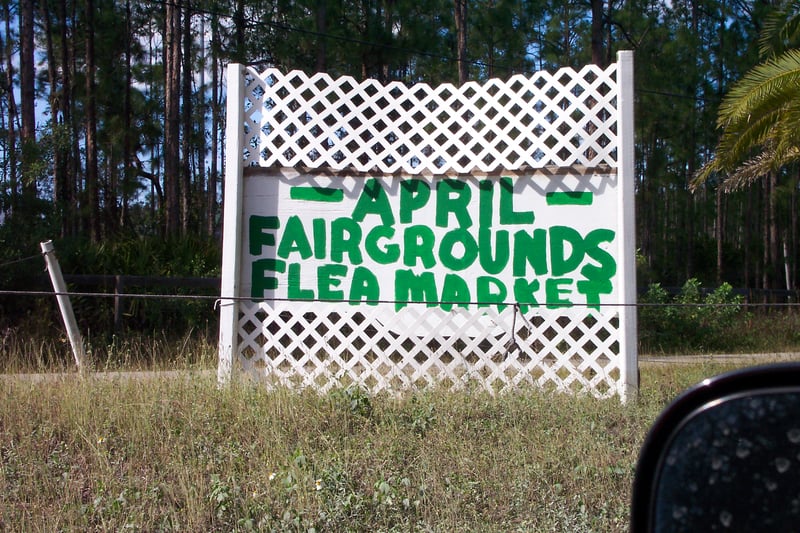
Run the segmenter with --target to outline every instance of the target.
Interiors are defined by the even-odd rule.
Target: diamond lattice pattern
[[[529,76],[517,75],[505,81],[496,78],[482,84],[471,82],[458,87],[447,83],[434,88],[426,84],[408,86],[398,82],[383,85],[375,80],[358,81],[350,77],[333,78],[321,72],[310,76],[296,70],[285,74],[273,68],[260,73],[248,67],[245,73],[245,138],[244,165],[343,169],[367,172],[433,174],[505,171],[534,168],[580,166],[617,168],[617,120],[616,63],[605,70],[590,65],[578,71],[564,68],[554,73],[540,72]]]
[[[608,315],[585,309],[537,310],[523,314],[515,305],[499,310],[487,307],[480,310],[455,309],[451,311],[411,304],[403,310],[400,328],[393,307],[310,302],[240,303],[237,364],[245,372],[264,380],[267,385],[294,388],[312,387],[323,392],[335,387],[356,383],[372,391],[413,389],[435,384],[455,389],[476,384],[493,393],[526,384],[570,392],[587,392],[599,398],[613,397],[622,388],[618,339],[619,322],[616,313]]]

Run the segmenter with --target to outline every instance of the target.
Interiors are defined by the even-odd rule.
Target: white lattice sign
[[[440,385],[458,388],[474,382],[493,392],[526,383],[604,397],[619,395],[622,399],[637,386],[633,272],[632,97],[632,55],[622,52],[618,63],[604,70],[594,67],[462,86],[390,85],[270,70],[260,73],[233,64],[229,69],[226,190],[219,378],[226,381],[234,371],[248,371],[271,384],[324,389],[356,383],[374,390]]]

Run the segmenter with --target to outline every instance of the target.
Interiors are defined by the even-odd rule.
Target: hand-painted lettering
[[[250,296],[255,299],[279,297],[303,300],[315,299],[375,304],[381,300],[395,300],[398,310],[410,302],[420,302],[452,312],[453,307],[518,305],[522,312],[541,306],[554,309],[580,304],[599,309],[615,291],[617,235],[613,228],[587,227],[586,221],[573,225],[569,219],[560,219],[557,225],[549,209],[576,214],[591,209],[603,200],[598,193],[534,193],[534,187],[520,186],[510,176],[477,180],[444,178],[440,179],[410,178],[394,183],[368,177],[357,187],[293,187],[290,201],[304,201],[309,194],[329,190],[338,192],[323,208],[307,213],[300,211],[248,216],[248,249],[250,256]],[[530,202],[531,194],[539,194],[543,198]],[[574,197],[582,201],[565,201]]]

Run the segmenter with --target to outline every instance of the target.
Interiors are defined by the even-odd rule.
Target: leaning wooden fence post
[[[40,243],[54,290],[71,345],[77,367],[79,371],[83,371],[84,350],[81,336],[76,322],[64,279],[57,259],[55,255],[53,242],[51,240]]]

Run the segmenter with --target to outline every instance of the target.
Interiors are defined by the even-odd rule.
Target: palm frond
[[[796,97],[800,83],[800,50],[790,50],[753,68],[737,83],[733,86],[721,103],[718,118],[718,127],[725,128],[731,125],[748,122],[785,105],[787,101]]]
[[[711,178],[712,176],[721,172],[720,162],[718,158],[713,158],[704,164],[694,175],[689,183],[689,190],[693,192]]]
[[[757,119],[743,124],[735,124],[723,131],[715,154],[715,159],[719,159],[718,165],[720,169],[731,171],[736,166],[751,155],[753,151],[759,150],[762,145],[771,142],[776,142],[775,138],[780,130],[775,126],[781,123],[785,114],[785,109],[773,109],[772,111],[761,116]]]
[[[723,190],[730,191],[743,187],[785,166],[800,161],[800,47],[800,0],[792,0],[765,20],[759,42],[761,54],[766,60],[749,71],[732,87],[723,100],[718,111],[717,125],[722,131],[713,158],[702,167],[693,178],[690,187],[695,189],[712,177],[717,177]]]
[[[785,10],[777,9],[767,15],[762,24],[762,29],[759,36],[758,42],[759,56],[764,59],[778,55],[783,52],[783,43],[782,34],[787,18],[787,14]]]
[[[767,15],[762,23],[762,27],[758,41],[759,56],[763,59],[777,56],[788,50],[800,46],[800,1],[793,0],[783,7],[776,9]]]
[[[723,191],[729,192],[741,189],[766,176],[772,172],[776,172],[780,168],[796,162],[800,161],[800,149],[795,147],[788,151],[780,154],[772,149],[768,149],[746,161],[725,177],[721,184]]]

